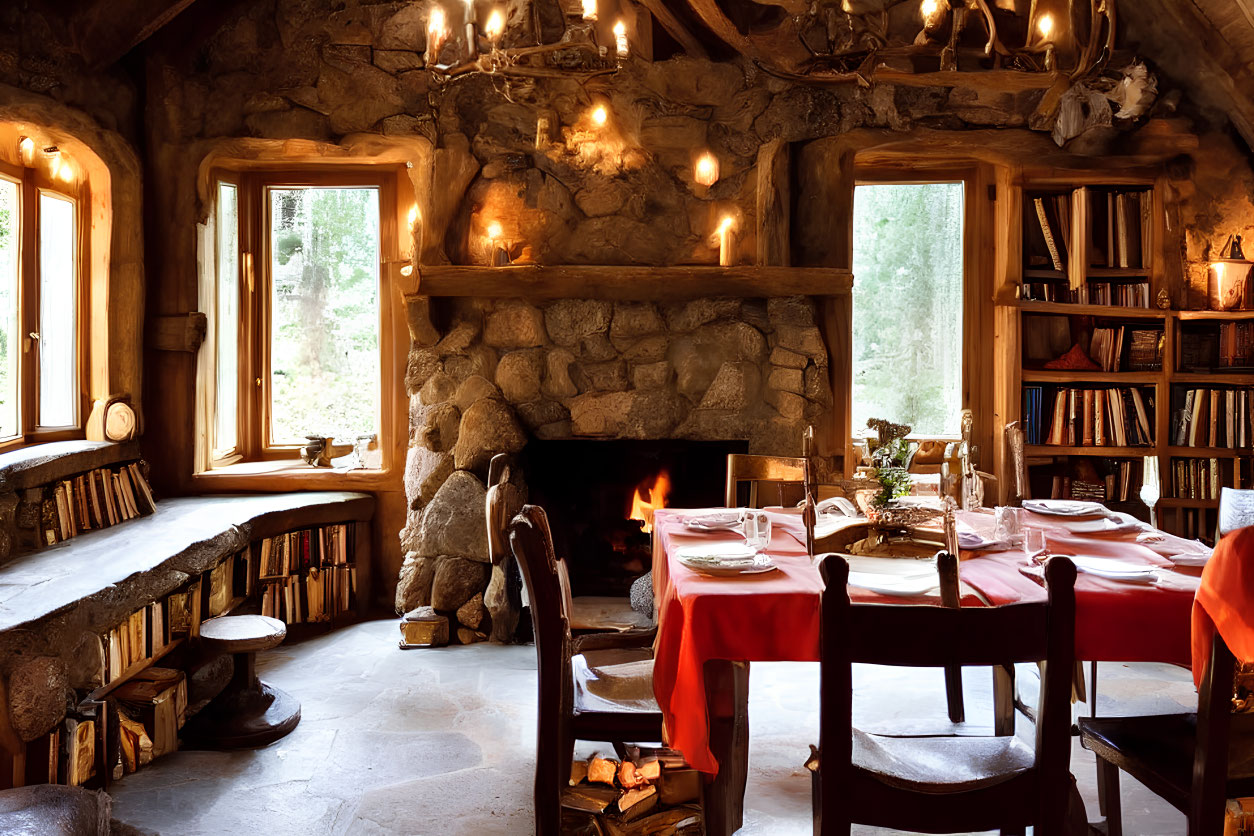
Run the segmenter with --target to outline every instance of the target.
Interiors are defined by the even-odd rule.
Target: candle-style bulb
[[[431,11],[428,20],[427,32],[429,37],[441,38],[446,30],[446,18],[444,10],[439,6],[435,6]]]
[[[487,225],[487,235],[490,240],[494,241],[498,239],[502,236],[503,232],[502,226],[499,222],[493,221]]]
[[[484,32],[487,37],[494,45],[499,41],[503,34],[505,22],[502,12],[498,9],[494,9],[491,13],[484,27]]]
[[[929,20],[938,12],[939,8],[938,0],[921,0],[920,7],[920,14],[925,20]]]
[[[597,0],[582,0],[582,16],[584,20],[591,21],[597,20]]]
[[[1043,41],[1048,41],[1052,36],[1054,28],[1054,21],[1051,14],[1046,13],[1039,18],[1037,26],[1039,33]]]
[[[607,124],[608,118],[608,113],[607,108],[603,105],[598,105],[591,111],[591,122],[597,127],[603,127]]]
[[[694,181],[701,185],[712,186],[719,178],[720,173],[718,160],[711,152],[705,152],[697,160],[694,170]]]
[[[615,38],[616,54],[618,58],[626,58],[629,53],[629,46],[627,37],[625,24],[621,19],[614,24],[613,33]]]

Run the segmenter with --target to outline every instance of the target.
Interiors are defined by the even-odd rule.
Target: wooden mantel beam
[[[104,68],[114,63],[134,48],[148,39],[192,4],[195,0],[97,0],[87,4],[70,19],[70,29],[78,50],[88,65],[94,69]]]
[[[548,299],[571,298],[592,298],[616,301],[680,300],[711,296],[747,297],[818,296],[848,295],[852,287],[852,274],[846,269],[742,266],[722,267],[697,265],[665,267],[588,265],[480,267],[472,266],[428,266],[418,268],[416,285],[413,277],[402,278],[398,262],[393,280],[410,296]]]

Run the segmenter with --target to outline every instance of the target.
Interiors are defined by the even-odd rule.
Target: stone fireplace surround
[[[410,434],[404,485],[410,511],[400,537],[405,555],[394,603],[399,614],[426,605],[448,616],[456,642],[511,641],[518,617],[501,591],[507,581],[506,568],[489,564],[483,484],[494,453],[519,453],[531,438],[743,440],[751,453],[799,455],[803,430],[832,408],[827,344],[820,330],[814,301],[810,297],[708,298],[664,302],[561,299],[554,301],[410,296],[406,298],[411,339],[405,381],[410,401]],[[525,496],[526,473],[511,474]]]

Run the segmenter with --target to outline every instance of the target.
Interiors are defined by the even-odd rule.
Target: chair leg
[[[1098,756],[1096,763],[1097,767],[1097,781],[1099,801],[1099,812],[1105,818],[1106,836],[1121,836],[1122,832],[1121,817],[1121,805],[1118,767]]]
[[[957,665],[944,667],[945,684],[949,718],[951,722],[958,723],[964,722],[965,717],[962,682],[962,667]]]
[[[708,702],[709,738],[711,751],[719,763],[719,773],[706,787],[706,825],[709,836],[729,836],[742,826],[744,795],[747,782],[749,729],[748,712],[749,663],[723,660],[708,660],[705,665],[705,682]]]
[[[1015,674],[1013,665],[994,665],[992,669],[994,702],[994,731],[996,736],[1012,736],[1015,732],[1015,707],[1016,695]]]

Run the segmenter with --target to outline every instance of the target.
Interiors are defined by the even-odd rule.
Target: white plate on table
[[[732,511],[719,511],[690,515],[682,519],[682,523],[687,529],[695,531],[705,531],[728,530],[738,528],[740,524],[740,514],[738,510]]]
[[[1157,580],[1159,570],[1152,566],[1109,558],[1093,556],[1069,556],[1078,571],[1109,579],[1132,583],[1151,584]]]
[[[1092,519],[1060,519],[1055,524],[1074,534],[1109,534],[1138,532],[1142,530],[1143,524],[1130,515],[1113,513],[1109,516]]]
[[[903,597],[916,597],[925,596],[939,589],[939,580],[934,570],[930,575],[919,575],[907,576],[857,572],[850,571],[848,578],[848,585],[875,592],[886,596]]]
[[[742,544],[728,543],[713,543],[696,546],[685,546],[677,550],[676,557],[683,566],[704,574],[716,576],[728,576],[763,573],[774,570],[776,566],[768,555],[756,552],[750,547]]]
[[[1089,516],[1107,516],[1110,512],[1105,506],[1097,502],[1085,501],[1050,499],[1044,499],[1036,500],[1024,499],[1021,506],[1030,512],[1047,515],[1070,517]]]

